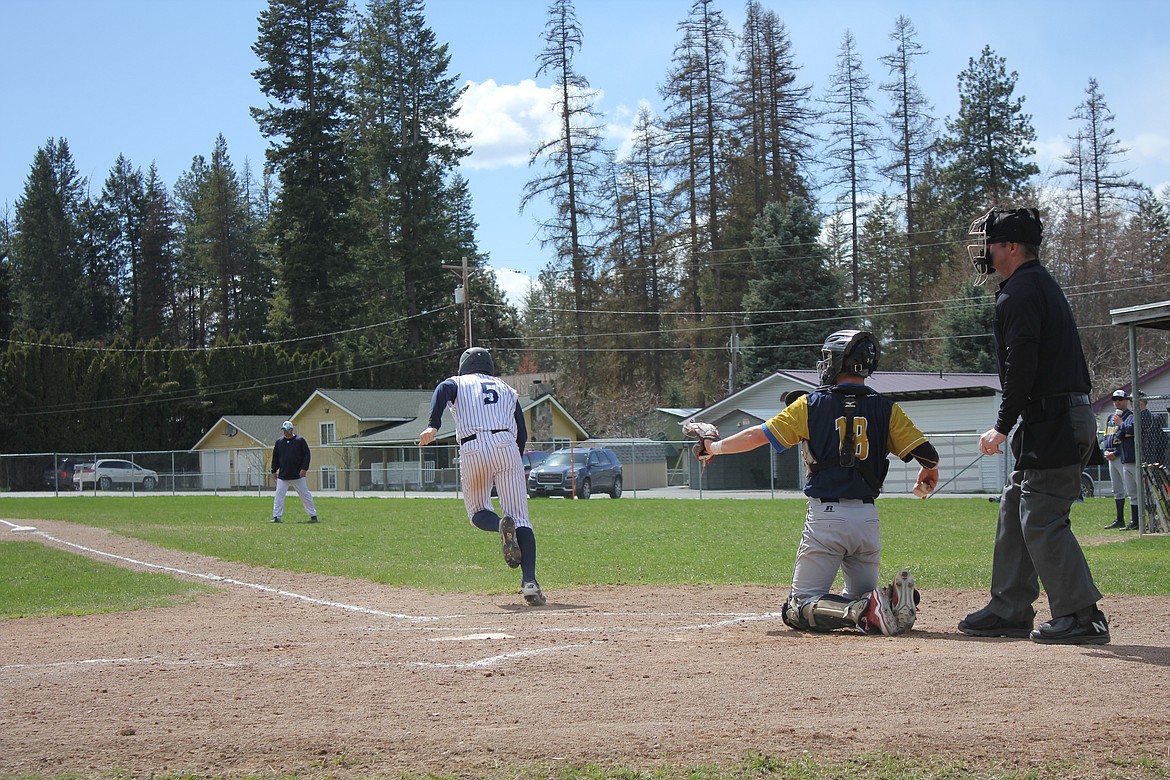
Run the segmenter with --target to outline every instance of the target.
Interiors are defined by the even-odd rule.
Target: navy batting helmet
[[[480,347],[471,347],[463,352],[460,358],[458,368],[458,374],[462,375],[479,373],[496,376],[496,368],[493,358],[488,350]]]

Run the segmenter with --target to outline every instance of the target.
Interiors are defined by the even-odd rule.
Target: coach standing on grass
[[[1070,527],[1070,507],[1080,495],[1080,475],[1097,450],[1095,417],[1089,405],[1090,377],[1073,314],[1061,288],[1039,261],[1042,226],[1037,209],[994,209],[973,222],[969,233],[980,241],[968,247],[980,283],[994,270],[1002,277],[995,304],[994,335],[1003,396],[995,426],[981,436],[979,446],[984,455],[1000,454],[1009,433],[1020,419],[1010,444],[1016,463],[1001,497],[993,557],[990,604],[962,619],[958,628],[968,635],[1018,637],[1049,644],[1106,644],[1111,640],[1107,620],[1096,604],[1100,598],[1082,550]],[[1031,630],[1041,582],[1047,592],[1052,619]]]
[[[298,493],[311,524],[318,521],[313,498],[308,488],[306,476],[310,463],[311,456],[309,447],[305,439],[296,434],[295,425],[290,421],[284,421],[281,426],[282,437],[275,442],[272,455],[271,473],[277,477],[272,518],[273,523],[281,522],[286,494],[290,486]]]

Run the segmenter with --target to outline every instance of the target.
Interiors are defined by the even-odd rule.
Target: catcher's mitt
[[[689,420],[682,425],[682,430],[685,437],[699,440],[692,448],[695,458],[705,465],[715,456],[707,450],[706,444],[710,441],[719,440],[721,437],[716,426],[710,423],[694,420]]]

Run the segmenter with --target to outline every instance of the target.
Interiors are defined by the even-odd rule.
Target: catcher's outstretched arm
[[[741,453],[753,450],[768,443],[768,439],[761,426],[755,426],[743,430],[727,438],[708,443],[706,448],[715,455]]]

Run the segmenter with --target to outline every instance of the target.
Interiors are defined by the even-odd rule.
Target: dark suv
[[[555,495],[588,499],[595,492],[606,492],[613,498],[619,498],[622,493],[622,466],[616,455],[611,449],[600,447],[560,449],[552,453],[541,463],[531,469],[528,478],[528,492],[530,497]]]

